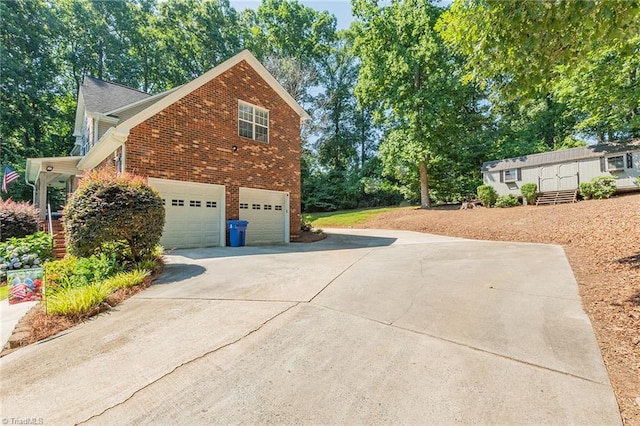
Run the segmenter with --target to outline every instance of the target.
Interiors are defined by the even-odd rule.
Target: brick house
[[[160,192],[166,211],[166,221],[161,242],[166,247],[191,247],[224,246],[226,239],[226,219],[244,219],[249,221],[246,238],[248,245],[286,243],[298,236],[300,228],[300,124],[309,116],[256,59],[250,52],[245,50],[190,82],[163,93],[153,95],[86,76],[79,91],[74,133],[76,144],[69,157],[49,158],[31,158],[27,160],[27,179],[34,183],[34,201],[44,212],[47,186],[65,186],[70,193],[82,171],[111,166],[117,172],[125,171],[148,177],[149,184]]]

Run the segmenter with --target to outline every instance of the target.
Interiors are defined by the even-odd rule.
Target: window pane
[[[255,113],[255,123],[261,126],[268,127],[268,112],[264,111],[256,110]]]
[[[268,130],[266,127],[262,127],[256,124],[255,129],[256,134],[254,138],[258,141],[264,142],[268,142]]]
[[[244,121],[240,121],[239,124],[239,135],[243,137],[252,138],[253,138],[253,127],[251,123]]]
[[[624,167],[624,157],[622,156],[617,156],[615,157],[609,157],[607,158],[608,166],[609,169],[623,169]]]
[[[252,107],[240,104],[239,107],[239,118],[242,120],[249,121],[253,121],[253,109]]]

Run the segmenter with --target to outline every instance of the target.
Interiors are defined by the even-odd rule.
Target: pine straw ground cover
[[[108,296],[105,301],[100,305],[95,307],[84,315],[79,316],[49,315],[45,312],[44,303],[40,303],[29,311],[20,321],[13,332],[13,336],[21,336],[18,347],[11,349],[3,348],[0,357],[8,354],[24,346],[46,339],[94,317],[115,307],[127,299],[149,287],[154,280],[158,277],[162,270],[163,266],[162,261],[158,267],[151,275],[146,277],[142,283],[136,286],[118,289]]]
[[[451,210],[447,209],[415,210],[400,209],[379,216],[365,223],[363,227],[407,230],[473,239],[560,244],[564,248],[576,278],[584,309],[590,317],[618,402],[625,425],[640,425],[640,194],[635,193],[606,200],[591,200],[553,206],[524,206],[512,208],[477,208],[470,210]]]

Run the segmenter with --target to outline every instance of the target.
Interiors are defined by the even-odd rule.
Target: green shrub
[[[107,169],[90,173],[83,178],[78,188],[70,198],[64,212],[64,223],[69,253],[82,257],[86,257],[109,250],[109,244],[124,244],[127,250],[120,250],[123,255],[130,257],[129,261],[136,262],[152,254],[159,243],[165,219],[165,213],[160,195],[141,178],[128,174],[114,175]]]
[[[303,232],[307,232],[311,231],[313,227],[312,224],[312,219],[310,215],[303,215],[301,218],[301,231]]]
[[[38,231],[38,210],[28,203],[20,202],[15,202],[11,199],[5,200],[0,200],[0,242],[6,241],[11,238],[21,238],[34,233]]]
[[[583,199],[591,199],[593,195],[593,185],[589,182],[581,182],[579,186],[580,192],[581,195]]]
[[[98,256],[93,255],[87,258],[78,258],[73,256],[69,256],[64,259],[50,262],[45,265],[45,271],[44,276],[48,292],[56,293],[67,289],[87,286],[110,277],[114,275],[121,270],[115,256],[102,253]]]
[[[498,197],[496,201],[495,206],[500,208],[509,207],[519,206],[520,204],[519,200],[517,196],[513,194],[510,194],[506,195],[502,195]]]
[[[7,241],[0,244],[0,282],[5,281],[7,270],[26,269],[40,267],[48,260],[52,257],[52,236],[43,232],[37,232],[24,238],[11,238]]]
[[[485,207],[490,207],[496,202],[497,198],[497,194],[495,190],[492,186],[488,185],[482,185],[477,188],[477,197],[482,203]]]
[[[584,182],[580,184],[580,193],[584,199],[606,199],[611,197],[615,193],[616,189],[615,178],[612,176],[599,176],[594,178],[589,182]]]
[[[526,200],[527,204],[535,204],[537,193],[537,185],[534,183],[524,183],[520,188],[523,199]]]

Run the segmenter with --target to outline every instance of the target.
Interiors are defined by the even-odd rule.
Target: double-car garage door
[[[219,185],[198,183],[161,179],[149,178],[149,182],[161,195],[165,209],[165,223],[161,244],[166,248],[189,248],[219,246],[224,246],[226,238],[225,211],[225,186]],[[289,230],[289,193],[245,188],[240,188],[239,219],[250,221],[246,236],[246,245],[281,243],[288,242]]]

